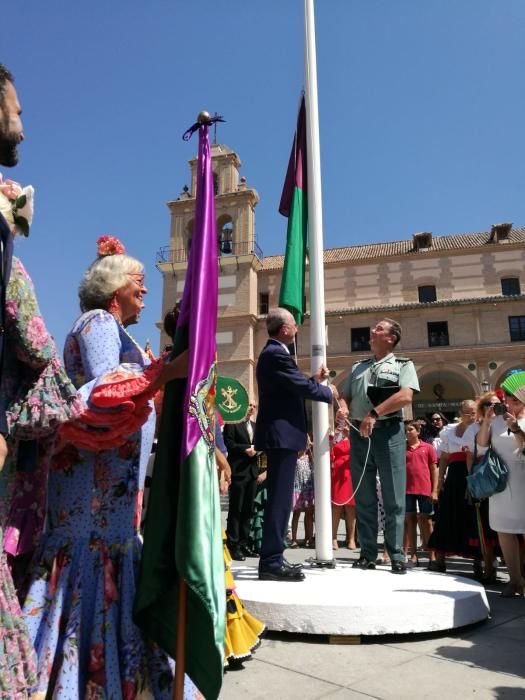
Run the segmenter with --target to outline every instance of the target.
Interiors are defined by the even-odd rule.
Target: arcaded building
[[[415,399],[414,412],[419,415],[438,409],[452,414],[461,399],[472,398],[488,387],[496,387],[510,370],[525,367],[525,228],[503,223],[488,226],[485,232],[439,235],[428,232],[415,233],[405,240],[329,249],[324,251],[325,293],[327,336],[327,361],[338,385],[345,379],[354,362],[368,356],[369,327],[385,316],[396,318],[403,326],[403,338],[397,352],[414,360],[422,389]],[[284,256],[264,257],[256,238],[255,209],[260,197],[240,175],[240,158],[225,145],[213,145],[212,154],[216,196],[217,233],[219,254],[219,318],[217,338],[219,374],[236,377],[256,396],[254,372],[257,357],[266,340],[264,318],[268,308],[277,305]],[[182,294],[194,220],[196,159],[190,162],[190,183],[176,200],[169,202],[171,225],[169,245],[159,251],[156,263],[164,278],[163,315]],[[309,317],[298,334],[299,365],[308,371],[310,363]]]

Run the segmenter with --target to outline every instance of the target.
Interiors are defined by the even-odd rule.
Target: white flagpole
[[[317,89],[314,6],[313,0],[305,0],[305,83],[308,195],[309,271],[310,307],[311,370],[315,372],[321,364],[326,364],[326,343],[323,253],[322,204],[320,160],[319,127]],[[329,405],[319,402],[312,402],[313,416],[316,550],[316,558],[319,563],[332,561],[331,487],[328,431],[329,427]]]

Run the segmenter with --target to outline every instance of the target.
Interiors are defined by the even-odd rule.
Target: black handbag
[[[490,444],[486,452],[478,463],[473,465],[471,474],[467,476],[467,488],[472,498],[478,500],[490,497],[496,493],[502,492],[506,488],[507,484],[509,471],[506,464]],[[474,457],[475,459],[477,450],[475,448]]]

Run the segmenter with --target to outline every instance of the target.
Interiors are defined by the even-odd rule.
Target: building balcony
[[[242,241],[238,242],[227,240],[218,241],[218,250],[220,258],[233,258],[245,256],[255,256],[260,262],[263,258],[263,252],[255,240],[251,241]],[[162,265],[169,264],[184,264],[188,262],[188,251],[185,249],[174,249],[169,246],[164,246],[159,249],[156,255],[156,265],[160,270]]]

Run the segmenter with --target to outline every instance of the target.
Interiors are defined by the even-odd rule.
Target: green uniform
[[[392,561],[404,561],[403,547],[406,483],[406,445],[402,411],[400,410],[386,416],[381,416],[376,422],[370,440],[370,448],[367,461],[369,438],[363,438],[357,430],[350,429],[351,453],[351,468],[353,488],[358,489],[355,496],[358,533],[361,546],[361,555],[373,563],[377,557],[377,532],[378,528],[376,482],[376,475],[379,470],[385,514],[385,544]],[[414,365],[409,359],[396,357],[391,353],[380,360],[373,358],[356,363],[343,387],[343,394],[351,403],[350,412],[353,425],[357,428],[371,409],[402,388],[409,388],[419,392],[419,385]]]

